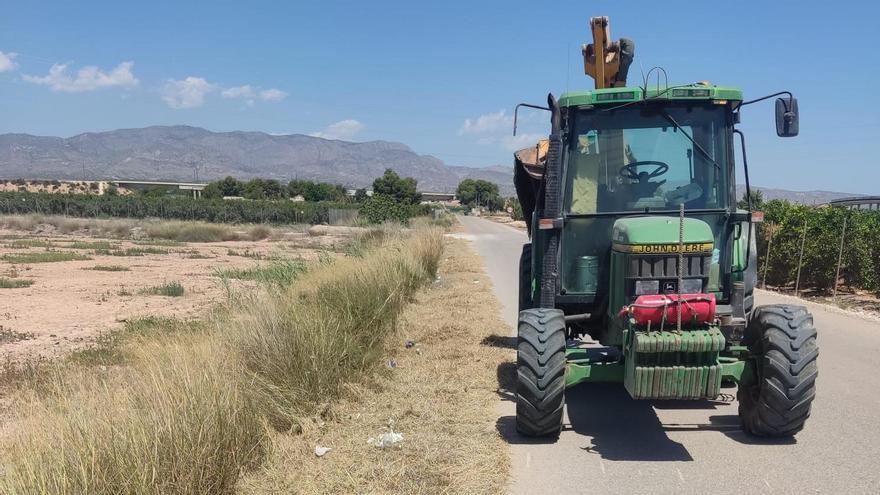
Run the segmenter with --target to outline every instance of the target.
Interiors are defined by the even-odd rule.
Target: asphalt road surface
[[[510,494],[615,493],[687,494],[818,493],[880,493],[880,369],[873,367],[880,364],[880,321],[806,302],[814,316],[820,350],[818,392],[810,418],[804,430],[792,440],[763,440],[748,436],[740,430],[734,388],[722,390],[731,396],[719,401],[633,401],[620,384],[582,384],[566,391],[567,410],[562,434],[557,441],[539,441],[517,436],[514,425],[515,408],[509,391],[502,390],[497,428],[509,444],[512,466]],[[527,235],[510,227],[474,217],[461,217],[468,240],[483,258],[503,308],[503,316],[508,325],[496,341],[515,347],[518,272],[518,257]],[[794,299],[760,291],[757,304],[792,303]],[[514,365],[499,370],[499,377],[508,376]]]

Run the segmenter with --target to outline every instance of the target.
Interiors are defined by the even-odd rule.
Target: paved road
[[[682,494],[725,493],[880,493],[880,369],[872,367],[880,361],[880,323],[809,303],[819,330],[820,368],[817,398],[807,427],[792,441],[764,441],[746,436],[739,429],[736,402],[632,401],[621,386],[610,384],[583,384],[568,390],[565,428],[559,439],[551,443],[536,442],[517,436],[513,427],[514,407],[508,394],[499,406],[498,430],[509,442],[512,461],[512,480],[509,491],[514,494],[599,493],[671,493]],[[461,217],[466,233],[476,251],[484,258],[509,326],[507,336],[515,336],[517,289],[517,266],[521,243],[526,242],[526,235],[509,227],[478,218]],[[791,302],[791,298],[760,292],[757,304]]]

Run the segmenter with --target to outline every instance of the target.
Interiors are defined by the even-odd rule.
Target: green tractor
[[[517,430],[527,436],[553,436],[561,432],[566,388],[585,382],[621,382],[633,399],[717,399],[723,385],[738,384],[739,417],[746,432],[760,436],[791,437],[803,428],[816,393],[818,347],[812,316],[802,305],[754,306],[757,265],[754,224],[762,214],[736,208],[734,145],[740,144],[747,194],[751,198],[743,133],[736,129],[744,105],[784,95],[776,100],[777,134],[785,138],[798,135],[798,103],[788,91],[745,102],[740,89],[700,83],[682,85],[628,86],[624,83],[635,45],[627,39],[610,42],[607,17],[592,18],[593,44],[584,46],[585,72],[596,79],[596,89],[548,97],[548,106],[522,105],[551,112],[550,138],[516,154],[514,184],[529,225],[530,242],[524,245],[521,258],[517,360]]]

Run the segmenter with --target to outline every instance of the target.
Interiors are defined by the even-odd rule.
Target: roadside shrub
[[[379,194],[374,194],[362,203],[359,210],[359,215],[369,223],[376,224],[392,221],[406,223],[409,219],[417,216],[429,214],[431,210],[429,206],[417,204],[409,204],[398,202],[391,196]]]

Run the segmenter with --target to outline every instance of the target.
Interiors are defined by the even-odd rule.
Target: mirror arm
[[[549,111],[553,111],[548,107],[544,107],[536,105],[524,103],[519,103],[521,104],[516,105],[515,110],[513,130],[513,136],[516,136],[517,124],[518,111],[520,107],[526,107],[540,110]]]
[[[788,91],[783,91],[768,95],[755,99],[741,102],[738,108],[744,106],[762,101],[767,99],[782,95],[788,95],[788,101],[786,104],[786,112],[791,111],[790,103],[793,98],[793,94]]]

